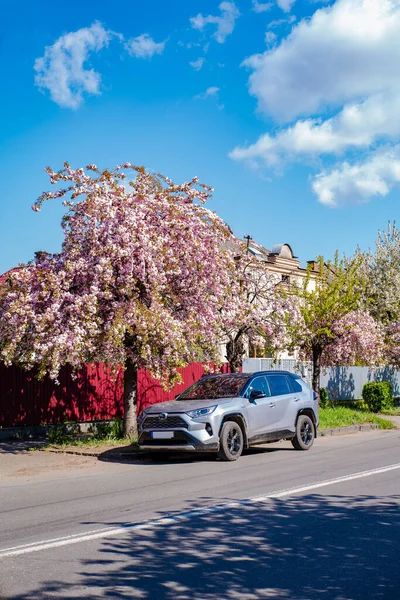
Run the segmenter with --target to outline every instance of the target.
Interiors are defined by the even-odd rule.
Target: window
[[[251,391],[254,390],[260,391],[264,393],[268,398],[271,394],[265,377],[261,376],[257,376],[250,382],[245,395],[248,399]]]
[[[289,387],[289,383],[287,379],[284,375],[268,375],[267,377],[272,396],[277,396],[287,394],[292,392]]]
[[[245,374],[236,374],[234,375],[219,375],[203,377],[179,395],[178,400],[201,399],[213,399],[235,397],[239,396],[245,385],[249,379],[249,375]]]
[[[283,274],[282,277],[282,283],[289,284],[290,282],[290,276],[288,275]]]
[[[290,387],[292,392],[297,393],[302,392],[302,388],[298,381],[292,377],[290,377],[288,378]]]

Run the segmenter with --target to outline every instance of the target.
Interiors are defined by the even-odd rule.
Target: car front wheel
[[[295,435],[292,439],[291,442],[293,446],[296,450],[308,450],[313,444],[315,436],[315,430],[314,425],[310,417],[306,415],[300,415],[297,421],[296,427],[296,431]]]
[[[220,459],[226,461],[235,461],[240,457],[243,451],[244,443],[243,433],[239,424],[233,421],[228,421],[223,424],[220,436],[220,449],[218,454]]]

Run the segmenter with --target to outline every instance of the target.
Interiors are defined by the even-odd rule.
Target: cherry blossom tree
[[[122,365],[124,372],[124,434],[136,433],[136,385],[138,368],[147,367],[155,377],[171,384],[178,378],[177,368],[193,360],[213,359],[218,347],[222,303],[226,312],[234,312],[227,300],[231,283],[229,275],[233,268],[233,255],[224,248],[224,241],[232,237],[230,230],[220,218],[204,206],[212,190],[195,179],[178,185],[161,175],[151,175],[142,168],[126,163],[113,170],[100,170],[94,165],[74,170],[67,162],[58,173],[47,167],[51,183],[65,187],[41,195],[32,208],[38,212],[46,200],[62,199],[67,211],[62,221],[64,239],[61,252],[56,254],[38,253],[31,263],[10,275],[6,293],[0,298],[0,357],[7,364],[15,363],[28,369],[37,366],[40,378],[47,374],[55,380],[62,365],[69,363],[76,369],[86,362],[104,362],[116,369]]]
[[[269,352],[273,354],[284,348],[288,342],[285,325],[286,321],[285,317],[293,308],[293,298],[282,294],[280,288],[281,278],[276,274],[271,272],[263,262],[248,254],[244,243],[237,241],[235,252],[235,269],[231,276],[231,284],[228,292],[234,294],[236,302],[230,304],[233,315],[227,310],[223,310],[222,329],[226,342],[226,356],[232,372],[240,370],[243,357],[246,353],[247,348],[267,348]],[[227,305],[231,301],[227,297]]]
[[[344,315],[332,324],[332,329],[333,337],[327,346],[321,358],[321,366],[350,365],[365,366],[381,364],[384,360],[386,350],[385,339],[385,328],[368,313],[364,310],[359,309]]]
[[[386,343],[385,348],[387,363],[391,365],[400,366],[400,321],[398,320],[388,324],[385,329],[386,338],[385,339]]]
[[[301,358],[313,361],[313,371],[312,384],[314,390],[319,391],[321,366],[367,364],[376,364],[381,360],[384,346],[384,330],[367,311],[361,309],[362,299],[362,284],[358,273],[360,262],[354,259],[351,263],[339,259],[337,253],[334,261],[325,262],[321,257],[319,261],[319,270],[312,279],[310,269],[302,285],[291,289],[291,293],[298,299],[298,310],[290,315],[290,321],[287,326],[291,341],[290,348],[299,350]]]
[[[400,232],[395,223],[389,222],[386,231],[378,231],[377,239],[374,248],[363,253],[359,248],[352,260],[360,262],[359,274],[363,281],[363,305],[385,329],[385,359],[389,364],[400,365]]]
[[[353,259],[359,264],[359,275],[364,280],[364,304],[375,319],[386,325],[396,321],[400,318],[400,232],[394,223],[389,223],[386,231],[379,231],[374,249],[363,252],[358,249]]]

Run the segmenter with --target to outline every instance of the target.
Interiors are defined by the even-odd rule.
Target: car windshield
[[[238,396],[249,379],[249,375],[226,375],[222,376],[206,377],[199,380],[186,390],[180,394],[178,400],[199,399],[213,399],[234,397]]]

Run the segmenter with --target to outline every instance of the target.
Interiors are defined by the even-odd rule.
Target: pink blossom
[[[230,230],[220,218],[202,205],[210,197],[209,186],[199,185],[196,178],[184,184],[175,184],[165,177],[147,173],[144,168],[125,163],[121,166],[133,172],[129,184],[122,183],[125,174],[118,170],[98,172],[96,165],[88,165],[89,174],[82,169],[75,170],[67,162],[59,172],[47,169],[50,178],[66,187],[53,192],[44,192],[32,208],[38,212],[45,201],[60,198],[69,209],[63,219],[64,240],[61,252],[38,259],[14,274],[7,293],[0,300],[0,357],[8,364],[15,362],[23,366],[37,364],[41,373],[56,378],[61,366],[67,362],[76,367],[87,361],[105,362],[115,366],[129,362],[149,368],[157,378],[177,378],[176,368],[192,360],[215,358],[222,331],[221,315],[234,313],[237,300],[232,292],[231,274],[235,268],[232,254],[224,248],[225,241],[233,239]]]

